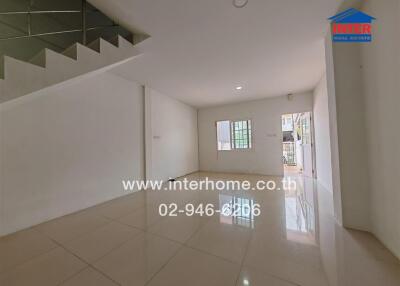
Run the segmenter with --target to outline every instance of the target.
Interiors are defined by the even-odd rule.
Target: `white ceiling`
[[[324,72],[324,55],[323,38],[328,26],[327,18],[335,14],[342,0],[250,0],[247,6],[241,9],[234,8],[230,0],[90,0],[94,5],[129,29],[138,29],[152,37],[144,43],[144,55],[114,70],[117,74],[147,85],[165,94],[197,107],[208,106],[312,90]],[[236,91],[235,86],[244,86],[241,92]]]

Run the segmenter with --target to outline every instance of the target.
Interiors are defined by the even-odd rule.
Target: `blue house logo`
[[[334,16],[327,19],[331,20],[332,30],[332,38],[334,42],[371,42],[372,38],[372,22],[375,18],[354,8],[351,8]]]

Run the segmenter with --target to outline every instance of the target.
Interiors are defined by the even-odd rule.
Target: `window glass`
[[[218,150],[231,150],[231,140],[230,125],[230,121],[218,121],[216,125],[217,129],[217,134]]]
[[[247,149],[251,148],[251,121],[249,120],[246,120],[242,121],[234,121],[232,125],[233,125],[233,132],[234,136],[233,140],[233,144],[232,144],[234,149]]]
[[[218,150],[248,149],[252,148],[252,139],[251,120],[245,120],[231,121],[227,120],[225,121],[219,121],[216,123],[217,133],[217,145]]]

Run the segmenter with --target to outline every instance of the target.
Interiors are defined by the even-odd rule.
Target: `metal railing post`
[[[31,16],[32,4],[32,0],[29,0],[28,3],[28,12],[27,16],[28,32],[28,36],[31,36],[32,32],[31,23]]]
[[[87,26],[86,9],[86,0],[82,0],[82,41],[83,45],[86,45],[87,43]]]

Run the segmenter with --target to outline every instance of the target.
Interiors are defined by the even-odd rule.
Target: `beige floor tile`
[[[248,250],[244,263],[243,264],[259,271],[282,279],[302,286],[328,286],[327,278],[324,270],[320,268],[316,268],[305,263],[297,263],[290,257],[286,257],[275,255],[267,254],[257,248],[253,248]]]
[[[168,286],[207,285],[256,286],[260,285],[283,286],[327,286],[329,281],[331,286],[400,286],[400,261],[371,234],[344,229],[336,224],[333,214],[332,194],[309,179],[304,178],[297,192],[265,192],[257,191],[243,192],[211,191],[197,192],[177,191],[173,192],[151,191],[137,192],[68,216],[63,217],[0,239],[0,285],[10,286],[77,285],[134,285]],[[262,206],[260,217],[233,219],[215,215],[210,218],[180,214],[176,217],[159,217],[158,212],[158,203],[177,203],[182,210],[186,203],[198,204],[213,203],[217,207],[233,198],[251,199]],[[206,175],[215,180],[249,180],[253,183],[257,180],[281,180],[281,178],[238,174],[196,173],[187,176],[195,180],[203,179]],[[84,261],[91,261],[91,269]]]
[[[267,234],[263,232],[254,231],[248,249],[248,255],[262,258],[265,257],[280,257],[288,259],[294,263],[305,264],[314,268],[323,268],[319,246],[315,245],[316,244],[302,243],[290,240],[286,237],[284,238],[278,233],[271,233]],[[270,232],[273,232],[272,227]]]
[[[170,190],[166,191],[158,190],[148,190],[146,193],[146,204],[150,205],[154,205],[165,204],[175,203],[181,206],[187,203],[189,203],[195,199],[197,195],[197,191],[183,190],[184,191],[178,190]]]
[[[178,243],[149,234],[145,234],[134,238],[118,248],[109,253],[94,264],[95,268],[104,273],[120,284],[126,286],[142,286],[156,273],[160,270],[163,265],[176,253],[180,246]]]
[[[17,266],[39,255],[49,251],[57,246],[55,243],[45,236],[33,229],[28,229],[0,238],[0,273],[5,272],[16,266]]]
[[[0,275],[0,285],[11,286],[53,286],[61,283],[87,266],[87,265],[77,258],[63,249],[61,248],[56,248],[25,263],[4,274]]]
[[[208,254],[185,247],[178,252],[178,254],[150,281],[149,286],[185,285],[196,286],[234,286],[238,277],[240,269],[240,265],[232,263]]]
[[[84,234],[94,230],[108,223],[111,220],[84,211],[69,215],[56,219],[50,221],[37,226],[35,229],[51,238],[60,243],[63,244]]]
[[[206,221],[201,218],[197,217],[190,217],[183,214],[179,214],[175,217],[167,217],[149,228],[149,232],[174,240],[181,243],[185,243],[196,231],[204,225]]]
[[[106,254],[113,249],[139,234],[143,232],[140,230],[120,224],[115,222],[111,222],[106,225],[99,228],[95,230],[76,239],[70,241],[65,244],[66,248],[84,260],[88,262],[93,262]]]
[[[271,276],[259,271],[254,270],[247,267],[245,267],[242,270],[238,280],[236,286],[266,286],[264,285],[271,286],[296,286],[298,285],[283,280],[276,277]]]
[[[135,211],[118,219],[118,221],[124,224],[145,230],[159,221],[164,218],[159,215],[158,208],[154,205],[150,206],[147,206],[138,210]]]
[[[186,244],[190,246],[229,260],[240,264],[246,252],[247,245],[250,239],[251,233],[249,229],[244,227],[218,223],[211,221],[199,230]]]
[[[142,191],[133,194],[124,196],[111,201],[92,208],[92,211],[107,218],[113,219],[117,219],[123,216],[133,212],[145,206],[146,199],[146,195],[144,191]]]
[[[119,285],[117,284],[99,272],[90,267],[80,272],[76,275],[59,286],[115,286]]]
[[[197,202],[202,203],[206,205],[208,204],[212,204],[216,207],[218,207],[220,202],[220,192],[210,191],[203,190],[205,191],[199,191],[196,197]]]

